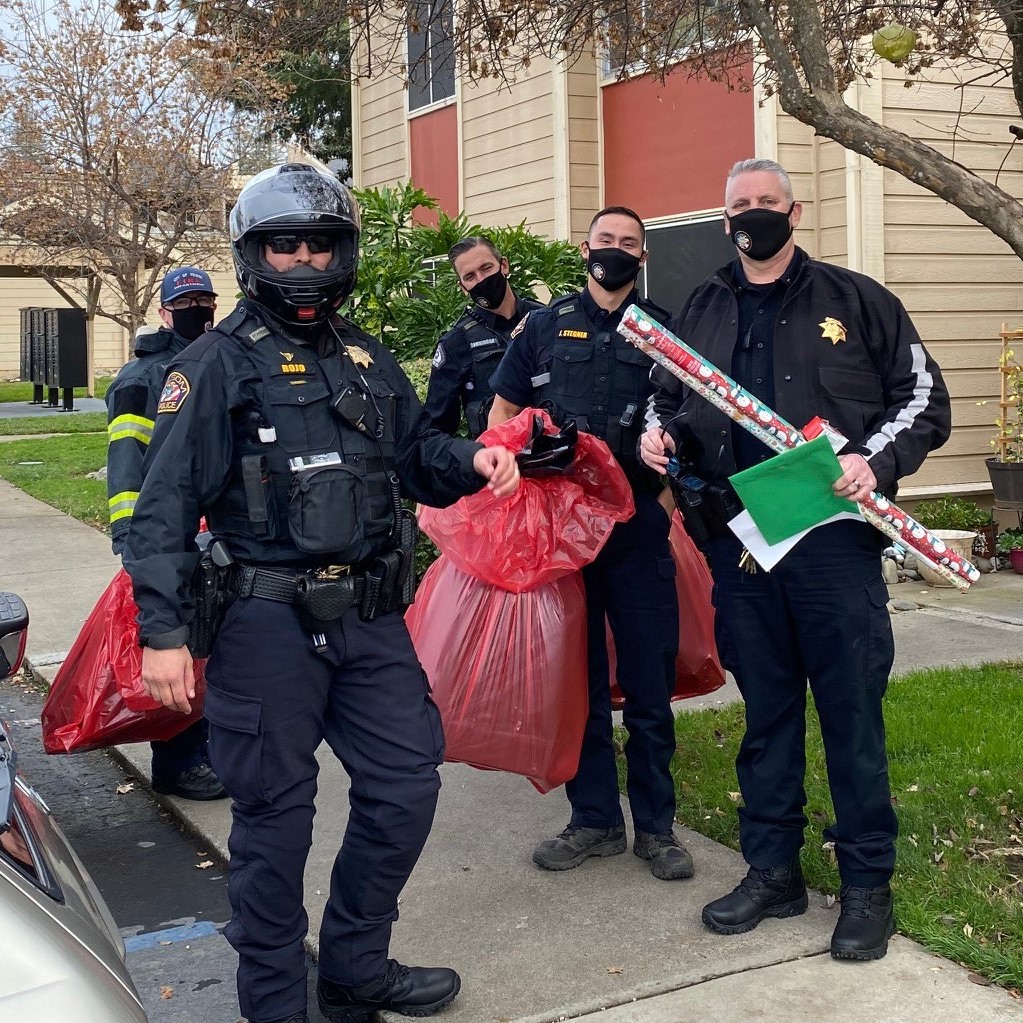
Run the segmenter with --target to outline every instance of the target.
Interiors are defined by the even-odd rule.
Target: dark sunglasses
[[[329,235],[313,234],[305,234],[301,235],[274,235],[266,237],[265,242],[274,254],[293,254],[298,251],[301,244],[305,242],[311,254],[322,254],[333,250],[333,240]]]

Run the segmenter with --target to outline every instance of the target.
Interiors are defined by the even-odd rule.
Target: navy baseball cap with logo
[[[216,296],[210,276],[204,271],[195,267],[189,266],[169,271],[164,277],[161,288],[161,305],[165,306],[174,299],[184,295],[195,293],[206,293]]]

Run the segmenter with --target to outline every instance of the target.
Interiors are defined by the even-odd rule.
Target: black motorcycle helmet
[[[308,326],[325,322],[352,292],[356,283],[360,221],[357,203],[347,188],[334,177],[310,165],[292,163],[273,167],[254,176],[242,189],[230,217],[230,232],[237,279],[243,293],[288,325]],[[324,234],[334,240],[332,261],[324,272],[311,267],[298,267],[284,274],[273,269],[263,257],[267,237],[284,234]]]

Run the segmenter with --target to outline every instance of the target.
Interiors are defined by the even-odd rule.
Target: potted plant
[[[999,366],[1002,382],[999,416],[995,421],[997,432],[991,444],[997,454],[986,461],[996,502],[1003,504],[1023,504],[1023,367],[1016,358],[1014,350],[1008,347],[1008,339],[1023,339],[1023,331],[1002,331],[1003,349],[999,361]]]
[[[972,501],[958,496],[945,496],[940,498],[924,500],[917,504],[913,514],[920,523],[930,530],[972,532],[977,534],[972,553],[979,557],[992,558],[994,550],[997,527],[991,514]]]
[[[1018,574],[1023,575],[1023,528],[1018,529],[1008,529],[1000,533],[997,539],[997,546],[998,554],[1006,554],[1013,569]]]

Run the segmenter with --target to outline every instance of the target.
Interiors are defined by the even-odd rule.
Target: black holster
[[[414,568],[415,550],[419,532],[417,519],[412,511],[403,508],[398,517],[395,539],[397,546],[387,553],[372,560],[366,572],[366,588],[360,608],[360,617],[365,621],[370,621],[381,614],[407,608],[413,601],[415,589],[415,573]]]
[[[192,578],[192,591],[195,608],[189,631],[188,647],[194,658],[205,658],[209,656],[230,602],[227,568],[216,565],[209,547],[202,554]]]

